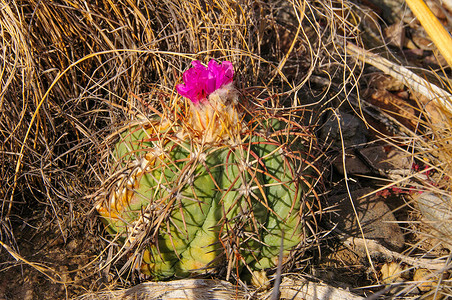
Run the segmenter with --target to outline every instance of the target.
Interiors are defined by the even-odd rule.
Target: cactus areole
[[[272,268],[277,264],[282,243],[283,256],[286,262],[306,239],[305,219],[314,197],[313,188],[315,169],[311,163],[314,159],[310,153],[314,143],[313,136],[303,127],[286,115],[274,113],[255,104],[246,105],[239,102],[239,94],[233,84],[234,71],[231,62],[225,61],[220,64],[213,60],[206,67],[198,61],[192,62],[193,67],[183,74],[184,83],[176,87],[179,94],[189,100],[189,105],[180,105],[178,109],[151,119],[139,125],[128,126],[123,132],[113,151],[113,156],[116,163],[116,181],[108,187],[106,197],[98,203],[97,208],[109,232],[127,249],[134,249],[134,266],[157,279],[188,276],[202,273],[235,272],[245,268],[251,271]]]

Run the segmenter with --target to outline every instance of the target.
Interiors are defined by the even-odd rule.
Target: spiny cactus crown
[[[177,85],[176,88],[179,94],[190,100],[190,109],[185,114],[185,120],[182,125],[183,127],[180,133],[181,137],[185,139],[188,138],[202,144],[225,144],[223,143],[235,144],[239,140],[238,136],[242,130],[242,119],[243,115],[238,107],[238,93],[233,84],[233,79],[234,71],[232,65],[229,61],[224,61],[221,65],[212,59],[205,68],[199,61],[192,62],[193,67],[185,72],[183,76],[184,84]]]

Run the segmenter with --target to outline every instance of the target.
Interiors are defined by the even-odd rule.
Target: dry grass
[[[404,297],[418,289],[425,294],[422,299],[441,299],[452,296],[450,280],[451,260],[451,238],[450,223],[452,219],[451,182],[452,147],[451,147],[452,125],[450,121],[452,116],[451,105],[452,97],[449,71],[442,68],[436,71],[422,70],[436,79],[429,82],[405,68],[377,55],[351,45],[347,50],[363,60],[403,83],[413,95],[416,103],[406,107],[397,107],[395,111],[380,112],[397,127],[397,136],[379,133],[381,140],[395,148],[411,163],[407,169],[397,169],[385,174],[389,184],[377,189],[374,193],[390,188],[399,187],[406,205],[396,209],[408,211],[408,219],[400,221],[409,239],[404,253],[390,256],[399,261],[397,270],[391,276],[398,279],[385,288],[384,292],[389,292],[392,297]],[[408,126],[402,122],[409,118],[415,126]],[[386,249],[372,252],[385,256]],[[363,103],[369,108],[369,103]],[[415,260],[410,260],[412,256]]]
[[[181,75],[191,60],[198,59],[205,62],[212,58],[232,61],[236,71],[236,86],[244,94],[248,93],[276,108],[284,106],[299,110],[304,107],[315,105],[317,112],[305,120],[312,125],[316,124],[324,111],[336,110],[356,91],[362,65],[347,55],[344,49],[346,42],[360,43],[360,15],[351,12],[357,8],[349,2],[301,1],[177,1],[34,1],[20,2],[1,1],[0,33],[1,37],[0,144],[0,182],[2,261],[0,268],[4,274],[23,267],[36,269],[65,287],[56,297],[70,296],[85,290],[96,290],[105,285],[113,287],[119,278],[114,268],[108,269],[102,264],[113,255],[102,251],[107,243],[101,239],[94,209],[94,198],[98,195],[100,186],[108,180],[109,166],[103,163],[108,155],[112,137],[122,125],[154,112],[176,100],[175,85],[181,82]],[[80,260],[78,266],[67,267],[75,257],[70,255],[84,247],[89,254]],[[48,254],[57,241],[60,256],[67,257],[55,261]],[[75,240],[76,248],[68,247]],[[43,258],[42,265],[34,263]],[[46,295],[42,290],[38,296]]]

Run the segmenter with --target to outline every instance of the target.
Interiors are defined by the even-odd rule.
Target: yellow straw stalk
[[[432,12],[428,7],[423,0],[406,0],[407,5],[409,6],[412,11],[426,31],[440,52],[444,57],[451,68],[452,66],[452,38],[447,30],[443,26],[438,19],[434,16]]]

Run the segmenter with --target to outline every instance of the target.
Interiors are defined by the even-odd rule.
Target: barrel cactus
[[[305,221],[316,198],[314,188],[319,176],[313,164],[316,146],[314,137],[305,126],[300,125],[294,112],[275,112],[241,98],[233,83],[233,68],[231,63],[226,61],[220,64],[213,60],[206,67],[198,61],[193,61],[193,67],[184,73],[184,83],[175,88],[187,100],[174,109],[169,109],[152,118],[125,128],[112,152],[115,160],[115,182],[107,187],[107,195],[96,207],[108,229],[126,247],[138,249],[134,264],[144,273],[160,279],[226,270],[230,272],[246,268],[251,271],[272,268],[277,264],[281,248],[285,260],[289,259],[297,246],[302,244],[306,237]]]

